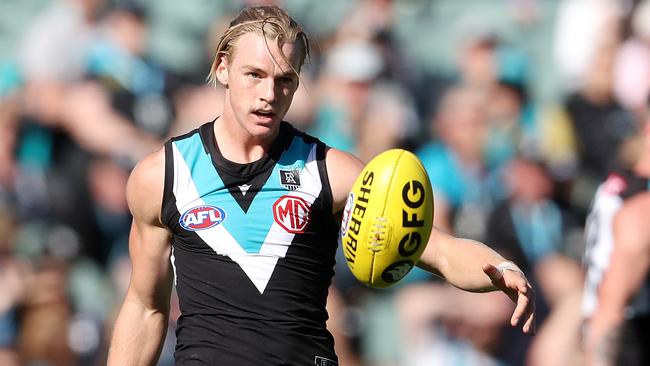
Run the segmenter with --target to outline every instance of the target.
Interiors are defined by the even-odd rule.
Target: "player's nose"
[[[261,84],[261,99],[265,101],[270,104],[274,102],[276,97],[275,85],[275,81],[274,78],[269,77],[262,83]]]

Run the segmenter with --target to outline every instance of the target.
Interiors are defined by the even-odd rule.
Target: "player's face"
[[[299,80],[294,70],[299,70],[300,56],[300,50],[294,47],[294,43],[287,43],[283,45],[281,51],[273,39],[266,42],[263,37],[254,33],[247,33],[239,38],[234,47],[234,53],[230,59],[230,64],[226,60],[220,64],[218,72],[219,81],[227,85],[226,105],[223,116],[233,117],[237,122],[250,136],[257,138],[274,137],[284,116],[289,108]]]

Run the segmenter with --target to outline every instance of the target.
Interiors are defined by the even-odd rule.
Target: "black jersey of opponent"
[[[325,145],[316,139],[296,130],[286,122],[282,123],[279,136],[267,155],[258,161],[248,164],[238,164],[226,160],[217,149],[212,121],[185,135],[171,139],[165,145],[166,170],[162,215],[164,222],[172,232],[172,260],[181,312],[178,322],[175,358],[178,365],[311,365],[326,366],[337,365],[332,336],[326,329],[326,299],[332,276],[337,242],[337,225],[332,215],[332,198],[325,167]]]

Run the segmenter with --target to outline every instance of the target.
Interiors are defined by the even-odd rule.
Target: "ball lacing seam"
[[[380,251],[384,248],[386,239],[387,231],[387,221],[385,217],[376,217],[375,222],[371,225],[370,232],[370,241],[369,246],[370,250],[376,252]]]

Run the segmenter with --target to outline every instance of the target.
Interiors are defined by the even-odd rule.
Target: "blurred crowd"
[[[223,90],[208,86],[205,81],[219,34],[244,5],[275,4],[283,7],[304,26],[311,38],[312,52],[286,120],[339,149],[351,151],[365,161],[395,146],[416,152],[427,169],[435,192],[435,224],[451,233],[483,241],[519,264],[538,289],[538,335],[530,338],[508,324],[513,305],[503,294],[467,294],[418,269],[392,289],[377,291],[358,285],[339,257],[328,310],[341,365],[580,365],[580,298],[584,280],[584,223],[594,191],[610,170],[628,168],[635,158],[635,136],[647,113],[650,90],[650,1],[628,0],[420,0],[291,0],[265,1],[243,0],[2,0],[0,6],[0,365],[99,365],[105,362],[111,326],[129,281],[128,236],[131,221],[124,193],[129,172],[142,157],[160,147],[167,138],[190,130],[220,115]],[[175,298],[160,366],[173,364],[174,326],[179,310]]]

